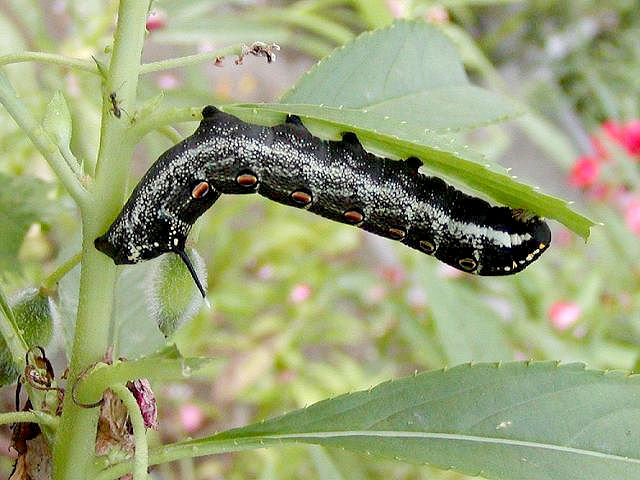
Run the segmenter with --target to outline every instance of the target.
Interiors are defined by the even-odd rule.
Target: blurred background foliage
[[[347,391],[369,387],[389,378],[464,362],[524,359],[580,360],[598,368],[636,369],[640,339],[640,120],[640,19],[636,0],[439,0],[169,0],[153,2],[144,57],[149,61],[255,40],[280,43],[282,51],[275,65],[248,59],[240,67],[227,58],[221,68],[211,64],[145,76],[139,87],[141,102],[163,92],[164,105],[191,106],[239,101],[273,101],[318,59],[364,30],[388,24],[394,17],[422,18],[442,28],[458,46],[473,81],[518,99],[527,114],[507,124],[481,129],[466,140],[544,190],[577,200],[581,210],[605,225],[594,229],[588,245],[555,223],[553,248],[521,275],[502,278],[477,278],[459,273],[425,256],[384,239],[255,197],[223,197],[199,224],[197,249],[207,266],[212,311],[204,308],[173,337],[185,355],[205,355],[219,359],[209,371],[185,383],[156,386],[160,412],[159,443],[201,435],[274,415]],[[42,159],[3,109],[0,114],[0,265],[5,291],[14,294],[37,285],[79,249],[78,215]],[[158,479],[314,478],[462,479],[461,475],[312,447],[289,447],[184,461],[157,469]],[[0,54],[40,49],[84,58],[104,59],[113,31],[117,2],[98,0],[68,1],[0,0]],[[100,85],[94,76],[47,65],[19,64],[4,69],[29,106],[41,115],[55,90],[63,91],[73,117],[72,149],[78,157],[95,158],[99,139]],[[153,296],[148,291],[156,264],[123,268],[116,311],[118,352],[130,358],[153,350],[165,340],[154,322]],[[57,307],[51,353],[57,350],[58,374],[65,368],[65,352],[73,331],[78,279],[77,267],[50,293]],[[138,146],[131,185],[172,141],[159,133],[151,133]],[[1,468],[9,470],[7,430],[0,437]],[[3,387],[4,410],[10,410],[13,387]],[[138,106],[121,105],[125,115],[132,116]],[[177,127],[184,136],[194,128],[188,124]]]

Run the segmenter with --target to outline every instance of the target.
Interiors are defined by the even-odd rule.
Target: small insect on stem
[[[115,117],[119,119],[120,117],[121,119],[121,109],[118,104],[118,101],[116,96],[116,92],[114,91],[109,94],[109,98],[112,105],[112,109],[111,110]]]

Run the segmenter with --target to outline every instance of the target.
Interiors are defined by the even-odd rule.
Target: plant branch
[[[173,127],[169,126],[165,126],[157,129],[157,131],[168,139],[173,143],[178,143],[184,139],[183,135]]]
[[[206,52],[187,56],[163,60],[155,62],[140,65],[140,74],[144,74],[166,70],[175,68],[179,68],[208,62],[215,62],[217,58],[222,58],[231,55],[240,55],[242,52],[242,45],[235,45],[210,52]]]
[[[204,445],[196,445],[197,440],[190,442],[180,442],[163,446],[152,450],[149,456],[149,465],[157,465],[187,458],[194,458],[207,455],[226,453],[267,447],[267,443],[260,439],[245,438],[243,439],[228,439],[217,441],[209,441]],[[97,468],[106,467],[95,476],[95,480],[115,480],[125,475],[133,470],[134,466],[134,462],[123,462],[112,466],[108,466],[108,459],[100,459],[97,463]]]
[[[41,52],[34,52],[28,51],[0,56],[0,66],[5,65],[26,62],[35,62],[52,64],[83,71],[98,75],[99,72],[95,63],[91,61],[74,58],[61,55]]]
[[[41,284],[43,288],[48,289],[53,289],[62,278],[70,271],[81,261],[82,257],[82,252],[78,252],[59,267],[46,278]]]
[[[0,425],[4,425],[16,423],[35,423],[55,429],[59,423],[57,418],[43,412],[29,411],[22,411],[20,412],[16,412],[0,413]]]
[[[89,372],[86,377],[82,378],[76,388],[76,397],[80,402],[89,404],[98,401],[102,396],[103,392],[113,385],[122,384],[140,378],[145,378],[151,382],[182,379],[205,365],[212,360],[204,358],[164,358],[152,355],[148,357],[144,357],[137,360],[116,363],[112,365],[100,364]]]
[[[133,466],[133,480],[146,480],[148,467],[148,446],[144,422],[141,411],[137,402],[131,391],[123,385],[115,385],[110,388],[122,401],[126,408],[132,425],[135,442],[135,454]]]
[[[19,98],[4,75],[0,72],[0,101],[14,120],[25,132],[56,174],[71,196],[81,208],[85,207],[88,200],[88,194],[73,171],[69,166],[52,139],[37,122]]]
[[[199,121],[202,119],[201,108],[188,107],[186,108],[172,108],[163,110],[153,113],[138,121],[134,125],[129,131],[128,134],[133,142],[137,142],[141,138],[152,130],[156,130],[171,124],[175,123],[193,121]]]

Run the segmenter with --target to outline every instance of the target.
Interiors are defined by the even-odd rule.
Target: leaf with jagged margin
[[[501,203],[557,220],[586,239],[594,222],[572,210],[566,201],[544,194],[529,186],[515,181],[505,168],[491,164],[483,157],[444,133],[488,124],[513,116],[516,112],[509,102],[495,94],[469,84],[455,47],[439,32],[425,23],[401,21],[387,28],[364,34],[332,54],[307,73],[283,98],[281,104],[242,104],[223,106],[224,110],[250,122],[268,125],[283,123],[286,114],[299,115],[311,132],[323,138],[337,140],[346,131],[355,132],[367,150],[391,158],[419,157],[429,170],[467,186]]]
[[[187,449],[191,456],[220,451],[221,445],[232,444],[235,450],[264,447],[284,442],[319,444],[412,463],[428,463],[438,467],[499,480],[567,480],[640,478],[640,377],[624,373],[587,370],[583,364],[559,365],[555,362],[512,362],[504,364],[461,365],[449,370],[434,371],[381,384],[374,388],[329,399],[276,418],[202,439],[177,443],[171,446],[171,455]]]

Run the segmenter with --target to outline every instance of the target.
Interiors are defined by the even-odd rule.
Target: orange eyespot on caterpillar
[[[309,193],[305,191],[299,190],[292,192],[291,197],[295,203],[302,206],[306,206],[312,202],[312,195]]]
[[[198,199],[202,198],[209,193],[210,189],[210,188],[209,184],[205,181],[201,181],[194,187],[191,194],[194,199]]]
[[[117,263],[136,263],[169,252],[177,253],[189,267],[189,258],[184,252],[187,237],[195,220],[214,204],[221,194],[239,194],[256,193],[279,203],[304,209],[332,220],[356,226],[365,230],[397,241],[466,272],[481,275],[509,275],[521,271],[538,258],[550,245],[551,235],[548,225],[540,218],[519,210],[491,205],[482,199],[470,196],[448,185],[442,179],[421,173],[422,160],[414,157],[399,161],[379,157],[367,152],[353,133],[344,133],[342,141],[326,141],[312,135],[297,117],[290,116],[284,124],[268,127],[247,123],[212,106],[203,109],[203,120],[195,133],[165,152],[142,178],[118,216],[105,234],[95,240],[96,248],[108,255]],[[190,266],[190,271],[199,285],[194,269]]]
[[[460,266],[464,271],[471,272],[475,270],[477,266],[477,262],[474,259],[470,258],[463,258],[458,261],[458,263]]]
[[[258,180],[256,176],[250,172],[239,174],[236,178],[237,183],[241,186],[247,188],[252,188],[256,186],[258,182]]]
[[[344,220],[348,223],[354,224],[358,224],[364,221],[364,216],[360,211],[356,210],[348,210],[344,212],[343,216]]]

